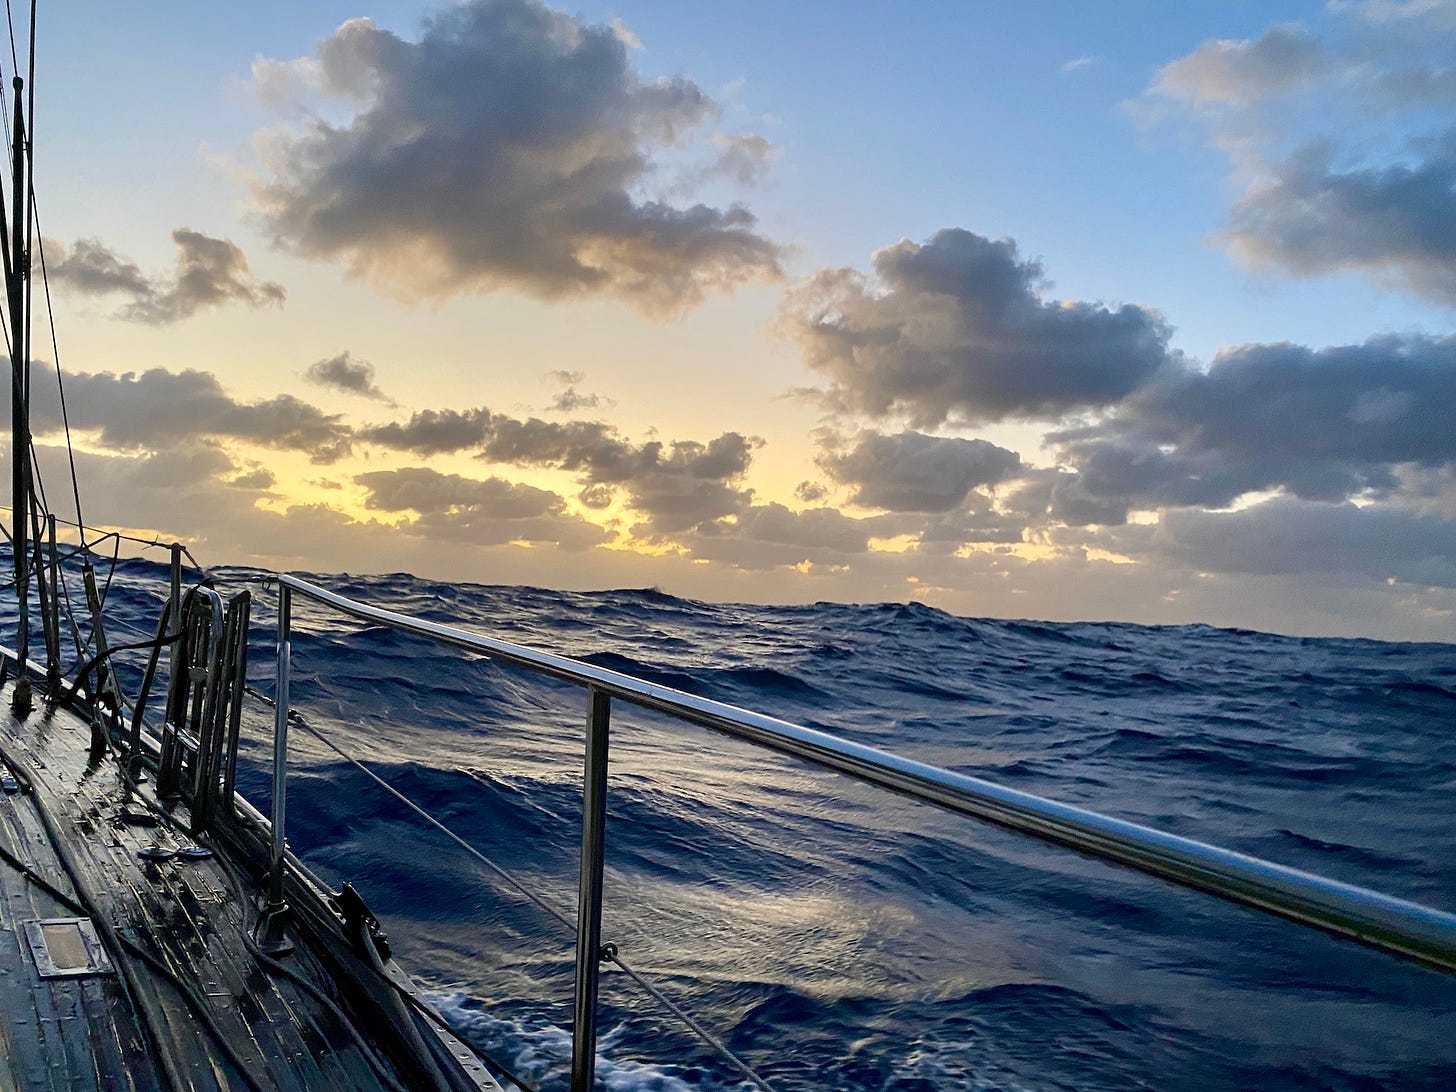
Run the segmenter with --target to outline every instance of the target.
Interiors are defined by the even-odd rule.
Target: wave
[[[614,706],[608,815],[606,935],[634,965],[743,1054],[782,1092],[957,1089],[1456,1088],[1456,985],[1430,972],[888,795],[622,704]],[[1449,732],[1456,666],[1452,646],[1279,637],[1241,629],[960,618],[921,604],[705,604],[650,589],[579,592],[450,583],[387,574],[313,577],[344,594],[569,655],[666,686],[727,701],[1065,801],[1456,910],[1448,847],[1456,843],[1456,733]],[[352,879],[384,920],[405,963],[432,985],[453,1024],[545,1090],[563,1088],[571,966],[570,931],[532,899],[574,915],[585,707],[579,688],[302,605],[296,611],[295,704],[349,752],[456,831],[512,877],[509,882],[429,829],[336,755],[297,732],[288,803],[292,846],[331,882]],[[603,985],[602,1079],[610,1089],[739,1090],[744,1082],[611,972]],[[110,595],[129,623],[150,634],[167,576],[164,564],[123,561]],[[258,592],[250,654],[262,690],[272,670],[272,601],[250,568],[221,567],[219,587]],[[239,778],[248,795],[267,797],[269,714],[251,709],[246,720]]]

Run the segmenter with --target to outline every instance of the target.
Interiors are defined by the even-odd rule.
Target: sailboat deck
[[[129,961],[131,986],[119,971],[76,977],[42,977],[24,928],[28,922],[81,916],[8,862],[0,861],[0,1070],[0,1087],[30,1089],[280,1088],[355,1089],[386,1087],[335,1012],[282,975],[267,973],[242,939],[256,912],[242,902],[220,860],[212,859],[150,861],[137,855],[153,843],[172,849],[187,844],[185,808],[174,808],[180,827],[126,820],[156,801],[128,799],[127,786],[114,760],[88,761],[89,726],[77,715],[40,704],[21,722],[9,713],[9,687],[4,689],[0,746],[34,782],[0,796],[0,845],[64,895],[76,896],[75,874],[96,912],[104,915],[118,936],[150,954],[177,978],[174,983],[133,953],[106,948],[111,964]],[[330,997],[334,986],[321,966],[301,948],[287,964]],[[65,848],[63,861],[42,819],[43,807]]]

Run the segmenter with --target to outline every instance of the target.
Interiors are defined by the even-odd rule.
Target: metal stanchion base
[[[293,952],[295,945],[285,936],[285,931],[291,911],[286,901],[274,904],[265,905],[253,932],[254,938],[261,950],[271,958],[284,958]]]
[[[22,718],[29,714],[33,708],[32,688],[28,679],[23,674],[18,677],[12,693],[11,712],[18,718]]]

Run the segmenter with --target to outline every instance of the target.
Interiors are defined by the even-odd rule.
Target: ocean
[[[604,936],[630,965],[729,1045],[778,1090],[1450,1089],[1456,1086],[1456,978],[882,792],[618,703],[612,721]],[[584,593],[443,583],[395,575],[311,577],[344,595],[611,668],[1041,795],[1456,911],[1456,646],[1287,637],[1230,629],[967,619],[917,604],[762,606],[693,602],[648,589]],[[352,880],[389,931],[397,956],[465,1036],[543,1089],[565,1089],[571,1015],[572,935],[537,902],[574,914],[586,697],[578,688],[335,615],[295,598],[292,701],[308,722],[464,838],[512,878],[509,883],[420,821],[353,766],[304,732],[293,732],[288,824],[292,847],[331,883]],[[749,1087],[619,971],[608,965],[602,978],[600,1081],[614,1092]],[[163,565],[122,561],[110,604],[149,637],[166,574]],[[275,598],[248,568],[218,569],[219,588],[256,592],[251,675],[271,690]],[[247,713],[239,773],[244,793],[267,805],[272,713],[258,704]]]

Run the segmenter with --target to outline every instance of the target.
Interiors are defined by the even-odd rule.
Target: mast
[[[31,512],[31,494],[29,416],[29,362],[26,347],[25,284],[29,274],[29,258],[25,246],[28,215],[26,163],[28,156],[23,110],[24,80],[17,74],[12,78],[14,114],[11,163],[12,201],[8,260],[5,264],[11,340],[12,389],[12,443],[13,547],[18,613],[17,637],[18,675],[12,698],[12,711],[21,716],[31,709],[31,694],[26,665],[29,634],[29,571],[28,528]]]

